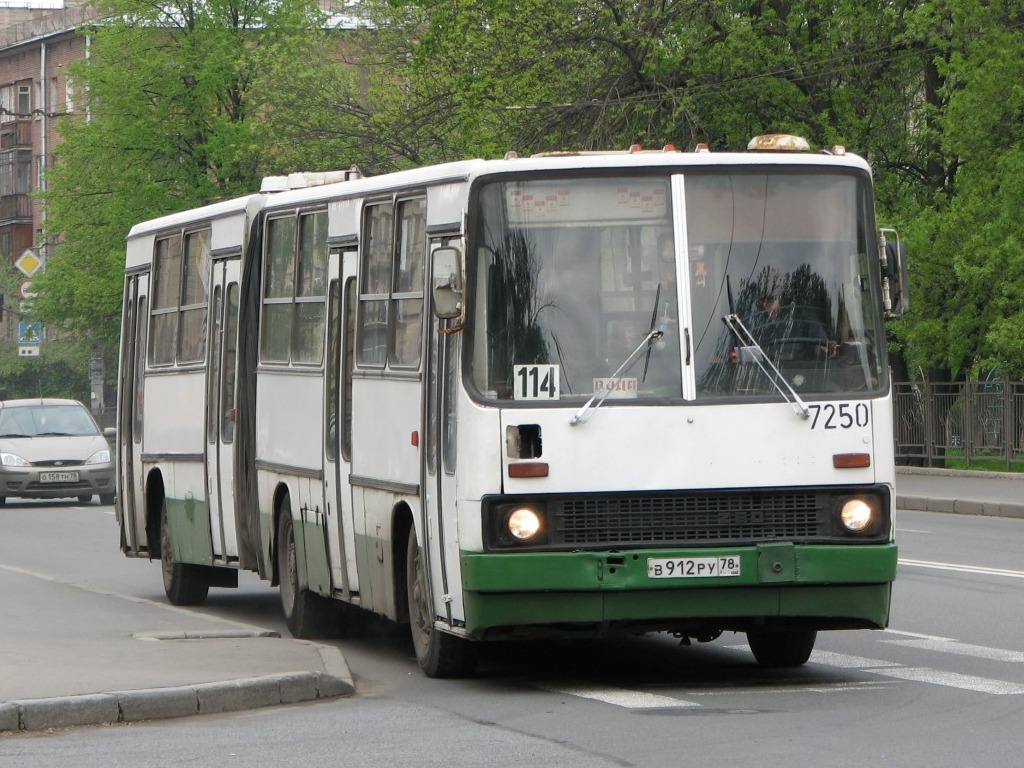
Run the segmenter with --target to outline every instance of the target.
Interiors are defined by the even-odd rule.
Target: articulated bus
[[[906,308],[904,251],[875,224],[870,167],[842,148],[812,153],[801,138],[775,135],[756,138],[746,152],[676,151],[575,152],[455,162],[372,177],[350,171],[268,178],[258,193],[137,224],[128,235],[119,400],[117,512],[125,555],[160,560],[167,599],[178,606],[202,603],[211,587],[235,587],[242,569],[278,586],[288,628],[307,638],[367,611],[409,626],[418,662],[429,677],[470,675],[485,641],[538,637],[589,637],[668,632],[687,642],[743,632],[759,665],[796,666],[808,660],[819,630],[886,627],[896,566],[892,408],[883,319]]]

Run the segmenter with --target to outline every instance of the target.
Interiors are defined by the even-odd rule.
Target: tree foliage
[[[88,91],[89,120],[67,120],[47,199],[49,233],[63,237],[44,276],[48,317],[74,322],[108,343],[115,339],[125,234],[133,222],[255,188],[262,174],[358,166],[371,173],[466,157],[567,149],[622,149],[633,144],[741,150],[752,136],[772,130],[802,134],[818,149],[840,144],[868,158],[875,170],[880,223],[899,228],[912,260],[912,313],[891,325],[893,347],[910,366],[946,378],[992,370],[1024,376],[1024,234],[1019,213],[1024,165],[1024,3],[977,0],[572,0],[361,0],[368,27],[332,34],[314,8],[300,0],[220,0],[152,6],[137,0],[102,0],[109,22],[94,29],[93,57],[73,74]]]
[[[125,238],[131,226],[139,221],[253,190],[266,170],[273,170],[280,147],[265,130],[264,115],[278,112],[279,79],[284,72],[301,75],[325,64],[314,57],[321,52],[325,23],[317,5],[303,0],[213,0],[151,4],[137,0],[100,0],[99,7],[104,22],[88,31],[92,38],[89,58],[76,62],[70,71],[82,114],[60,122],[61,142],[55,150],[56,165],[47,172],[46,233],[52,243],[45,273],[40,279],[36,315],[47,322],[71,324],[93,345],[117,346]],[[302,154],[291,151],[288,160],[299,161]]]

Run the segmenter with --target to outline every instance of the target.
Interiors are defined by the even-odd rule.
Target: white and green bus
[[[875,227],[870,168],[840,148],[814,154],[794,136],[755,138],[747,152],[675,151],[581,152],[458,162],[367,178],[357,171],[267,178],[262,192],[138,224],[128,235],[119,403],[117,511],[125,555],[160,560],[167,597],[176,605],[198,604],[212,587],[234,587],[241,569],[279,585],[286,622],[296,637],[311,636],[353,612],[336,610],[342,602],[409,625],[419,664],[430,677],[470,675],[483,641],[551,635],[589,637],[664,631],[706,642],[725,632],[744,632],[759,664],[797,666],[808,659],[819,630],[886,627],[896,566],[892,407],[883,318],[906,309],[904,254]]]

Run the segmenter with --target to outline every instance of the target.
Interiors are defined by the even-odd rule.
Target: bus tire
[[[300,586],[298,575],[298,556],[295,541],[294,525],[291,514],[289,497],[285,496],[282,501],[279,512],[277,539],[277,562],[282,610],[289,630],[294,638],[305,639],[317,638],[324,634],[330,608],[329,602],[324,598]]]
[[[815,644],[817,630],[796,629],[780,631],[751,631],[746,633],[749,647],[759,665],[768,668],[777,668],[798,667],[807,662]]]
[[[201,566],[173,561],[170,530],[167,519],[166,501],[161,499],[160,526],[160,556],[162,577],[165,593],[170,603],[177,606],[192,606],[202,604],[208,595],[210,584],[205,571]]]
[[[410,528],[407,541],[406,564],[407,596],[411,636],[418,664],[427,676],[433,678],[461,678],[473,676],[478,658],[478,648],[475,642],[435,629],[429,602],[429,587],[421,560],[420,551],[414,529]]]

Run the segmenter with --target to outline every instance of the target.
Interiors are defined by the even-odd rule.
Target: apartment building
[[[74,84],[67,71],[68,63],[87,55],[89,39],[77,31],[90,17],[91,11],[74,0],[0,0],[0,258],[12,264],[30,252],[38,264],[45,264],[47,245],[43,237],[44,212],[34,192],[45,188],[47,167],[51,164],[52,150],[58,138],[54,129],[59,116],[75,110],[76,96]],[[18,326],[6,311],[4,321],[0,326],[0,338],[11,339]],[[25,297],[4,296],[5,307],[15,309]],[[23,290],[30,293],[30,287],[23,284]]]

